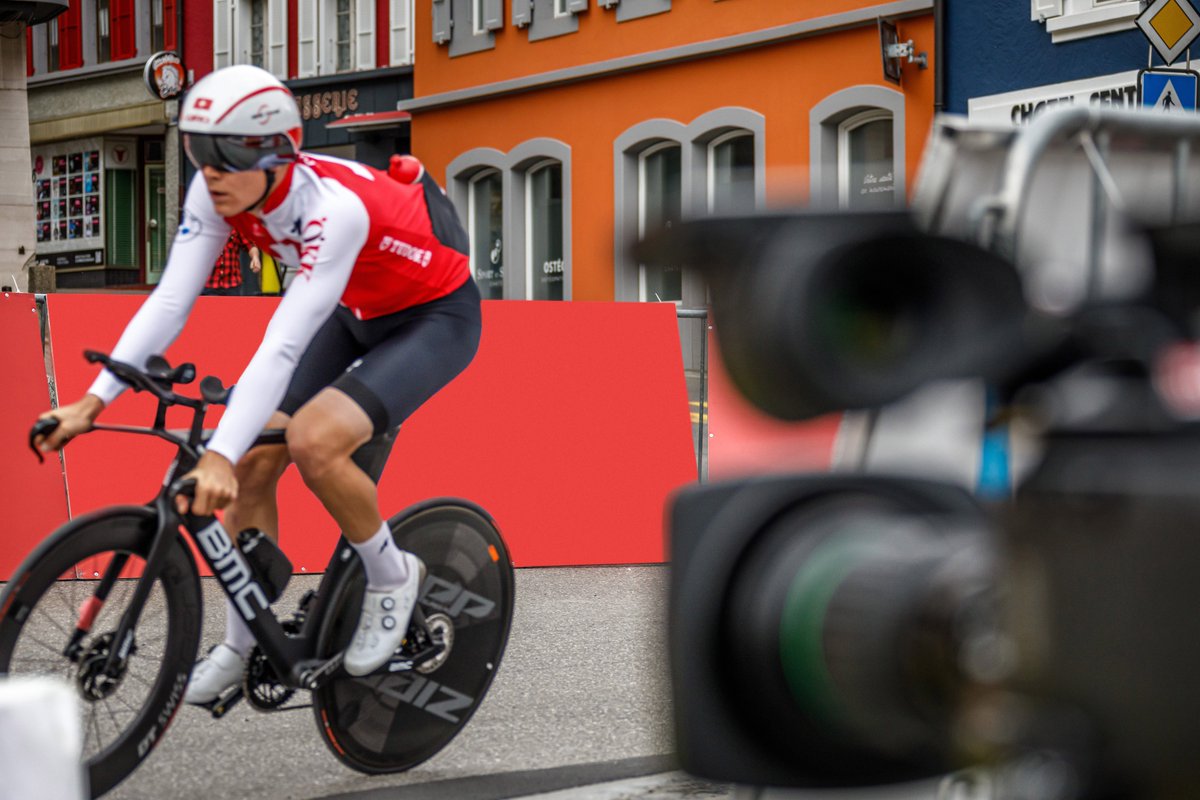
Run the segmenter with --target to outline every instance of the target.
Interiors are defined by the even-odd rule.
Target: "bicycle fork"
[[[129,562],[129,553],[119,553],[113,556],[94,592],[81,604],[75,629],[71,632],[63,652],[64,657],[76,664],[88,659],[80,678],[86,693],[97,698],[105,695],[120,678],[130,655],[136,652],[135,630],[154,582],[158,578],[172,541],[166,521],[171,518],[167,499],[161,496],[155,499],[157,525],[141,576],[138,580],[132,598],[120,617],[115,630],[92,645],[96,651],[90,658],[84,647],[84,640],[92,631],[93,626],[118,578]],[[107,638],[107,652],[104,652],[104,638]]]

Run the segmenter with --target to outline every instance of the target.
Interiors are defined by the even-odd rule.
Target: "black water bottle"
[[[245,557],[256,580],[262,587],[269,602],[274,602],[282,593],[293,571],[293,565],[272,539],[262,531],[256,528],[247,528],[238,533],[238,546]]]

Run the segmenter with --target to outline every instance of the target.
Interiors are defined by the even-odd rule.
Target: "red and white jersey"
[[[286,264],[298,267],[297,280],[307,279],[312,270],[333,268],[330,263],[350,258],[353,267],[340,302],[361,319],[369,319],[442,297],[463,285],[469,276],[468,256],[438,239],[425,197],[426,183],[399,183],[385,172],[355,162],[302,153],[296,167],[284,178],[286,191],[275,193],[259,215],[243,213],[228,220],[244,237]],[[365,235],[365,242],[343,241],[337,252],[331,252],[326,240],[332,228],[346,228]]]
[[[132,319],[111,354],[116,360],[141,366],[149,355],[163,353],[179,334],[233,226],[245,237],[297,272],[267,328],[262,342],[240,379],[208,448],[238,462],[282,400],[295,367],[314,335],[340,302],[362,320],[388,314],[446,296],[470,279],[465,235],[446,199],[429,177],[412,184],[397,182],[385,172],[346,160],[303,154],[258,214],[243,213],[227,220],[215,212],[202,175],[197,174],[190,185],[173,245],[160,283]],[[108,404],[126,387],[104,370],[88,390]]]

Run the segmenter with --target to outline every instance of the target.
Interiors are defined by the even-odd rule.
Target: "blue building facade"
[[[1137,76],[1140,69],[1165,66],[1135,23],[1143,4],[1135,0],[943,0],[944,111],[968,115],[972,121],[1021,124],[1047,106],[1065,103],[1129,107],[1137,104]],[[1172,65],[1179,69],[1187,64],[1186,52]],[[1200,60],[1200,39],[1194,49]]]

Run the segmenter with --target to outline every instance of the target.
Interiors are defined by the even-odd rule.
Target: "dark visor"
[[[197,169],[209,166],[221,171],[232,172],[267,169],[294,161],[296,156],[292,143],[285,135],[256,136],[219,135],[185,133],[184,146],[190,160]]]

